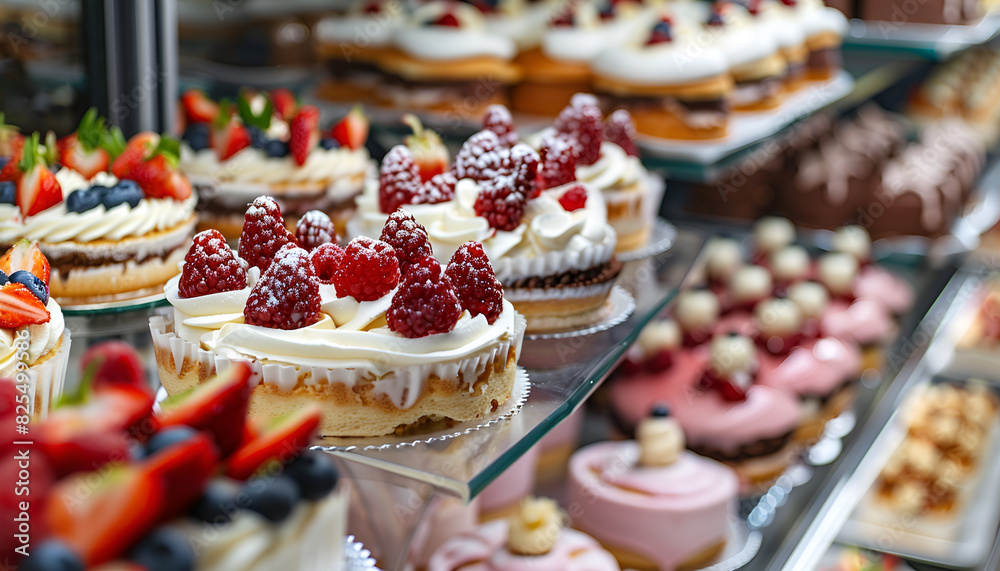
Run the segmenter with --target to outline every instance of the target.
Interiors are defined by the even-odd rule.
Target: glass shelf
[[[456,438],[412,446],[402,446],[379,450],[347,449],[340,448],[326,450],[337,457],[376,470],[365,470],[366,474],[405,486],[408,479],[469,501],[586,400],[622,360],[626,349],[634,342],[641,329],[670,301],[700,252],[706,236],[697,230],[679,229],[674,247],[658,256],[625,264],[618,283],[636,297],[636,310],[623,324],[590,336],[568,339],[560,350],[569,363],[554,369],[529,371],[532,386],[529,397],[519,414],[509,420]]]
[[[851,19],[849,32],[845,37],[845,48],[854,51],[866,51],[897,57],[913,57],[938,61],[947,60],[959,52],[988,42],[1000,33],[1000,14],[989,14],[976,24],[960,25],[905,23],[870,21]]]

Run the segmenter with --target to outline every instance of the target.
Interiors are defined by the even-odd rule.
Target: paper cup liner
[[[27,371],[30,399],[30,407],[34,412],[34,416],[39,420],[44,420],[52,406],[62,394],[69,360],[71,338],[69,329],[64,329],[58,345],[29,367]]]

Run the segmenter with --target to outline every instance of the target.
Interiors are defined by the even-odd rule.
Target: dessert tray
[[[1000,14],[990,13],[977,22],[964,25],[930,24],[916,23],[867,21],[859,19],[852,19],[848,33],[844,39],[845,46],[860,48],[877,49],[910,53],[937,60],[943,60],[964,49],[985,43],[995,37],[1000,30]]]

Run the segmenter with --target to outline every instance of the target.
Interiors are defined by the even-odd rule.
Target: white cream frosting
[[[126,203],[108,209],[101,205],[81,213],[66,211],[65,199],[73,191],[99,185],[113,187],[119,180],[109,173],[99,173],[89,181],[77,172],[64,167],[55,175],[62,189],[64,201],[37,214],[23,219],[16,205],[0,203],[0,243],[12,243],[22,238],[50,243],[69,242],[91,242],[97,240],[121,240],[125,238],[145,236],[151,232],[171,229],[189,220],[193,213],[198,199],[195,194],[185,200],[142,198],[136,207],[132,208]]]
[[[794,7],[781,7],[792,12],[798,24],[808,38],[824,32],[832,32],[842,37],[847,31],[849,24],[844,14],[834,8],[827,7],[822,0],[799,0]]]
[[[56,347],[65,329],[65,321],[60,307],[54,298],[50,297],[46,306],[51,318],[46,324],[29,325],[15,329],[0,329],[0,377],[13,377],[17,370],[18,361],[16,344],[19,339],[18,335],[20,331],[27,331],[28,337],[27,358],[26,363],[29,367],[41,357]]]
[[[608,192],[632,189],[640,190],[639,186],[646,172],[638,157],[628,155],[620,146],[609,141],[604,141],[601,145],[600,155],[597,161],[590,165],[578,165],[576,169],[576,176],[578,180],[603,192]]]
[[[415,11],[409,23],[397,30],[394,40],[397,47],[407,54],[420,59],[445,61],[475,57],[493,57],[505,60],[512,59],[516,53],[515,41],[501,35],[488,32],[484,18],[477,8],[470,5],[456,2],[433,1],[423,5]],[[428,26],[424,22],[433,21],[442,15],[449,10],[460,23],[462,27]]]
[[[767,27],[767,33],[773,37],[781,48],[797,48],[803,46],[806,39],[804,30],[794,21],[793,14],[778,0],[764,0],[761,4],[759,18],[762,24]]]
[[[503,0],[498,3],[497,12],[486,16],[486,29],[491,33],[506,37],[513,41],[519,50],[525,50],[533,48],[540,44],[544,35],[551,6],[544,2],[537,2],[529,5],[525,0]]]
[[[779,48],[776,38],[741,6],[731,3],[725,7],[724,18],[725,24],[721,26],[702,26],[698,33],[696,42],[703,45],[715,45],[723,51],[730,66],[740,66],[761,60],[777,53]],[[701,23],[707,22],[712,9],[708,3],[698,3],[699,13],[694,16]]]
[[[523,278],[547,276],[574,270],[585,270],[610,261],[618,238],[607,220],[607,212],[601,193],[587,187],[587,199],[584,208],[567,213],[555,198],[564,187],[547,190],[541,196],[528,202],[521,224],[513,231],[493,230],[485,219],[476,215],[474,207],[480,188],[472,179],[463,179],[458,182],[453,200],[437,204],[403,205],[426,229],[436,258],[446,264],[459,246],[469,241],[481,242],[499,280],[506,285]],[[387,217],[378,206],[378,181],[367,181],[364,193],[357,199],[358,213],[348,224],[348,231],[353,236],[379,237]]]
[[[378,13],[371,14],[363,12],[364,3],[357,2],[354,10],[347,14],[323,18],[316,25],[314,34],[319,41],[329,43],[348,44],[352,47],[346,48],[346,53],[350,53],[352,48],[381,48],[390,44],[395,33],[403,19],[404,5],[402,1],[392,0],[384,3]]]
[[[195,152],[185,144],[181,145],[180,169],[197,183],[247,183],[267,185],[320,183],[325,182],[333,186],[336,181],[361,177],[368,171],[370,164],[368,152],[364,148],[353,150],[343,147],[328,150],[317,147],[310,154],[302,166],[297,165],[291,156],[281,157],[270,157],[262,150],[249,147],[243,149],[221,163],[212,149],[208,148]]]

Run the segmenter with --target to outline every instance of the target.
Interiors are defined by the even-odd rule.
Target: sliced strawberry
[[[249,478],[267,463],[273,461],[287,463],[310,444],[318,429],[321,419],[321,410],[318,404],[312,403],[306,406],[257,428],[258,436],[245,444],[228,458],[226,475],[239,480],[245,480]]]
[[[144,470],[162,480],[166,487],[166,497],[170,499],[161,513],[161,520],[170,519],[186,513],[201,495],[210,478],[214,476],[219,459],[218,452],[208,434],[198,433],[185,441],[176,443],[157,452],[143,462]]]
[[[437,133],[431,130],[424,129],[420,121],[415,115],[408,114],[403,117],[403,122],[410,126],[413,131],[412,135],[405,137],[404,142],[411,152],[420,173],[421,181],[426,182],[436,175],[440,174],[449,169],[449,154]]]
[[[369,131],[369,121],[361,107],[356,105],[352,110],[333,127],[331,131],[331,136],[342,146],[354,150],[363,148],[367,139]]]
[[[60,481],[52,491],[45,510],[45,520],[50,525],[53,535],[64,541],[83,558],[88,567],[97,565],[121,557],[129,547],[159,524],[166,505],[174,500],[167,495],[168,487],[161,476],[140,466],[113,465],[98,472],[78,474]]]
[[[222,161],[231,157],[241,150],[251,145],[251,139],[247,130],[241,121],[233,116],[220,126],[216,123],[212,131],[210,139],[212,147],[216,154],[218,160]]]
[[[32,216],[60,203],[63,199],[62,189],[54,174],[48,168],[40,152],[39,133],[34,133],[31,139],[26,142],[22,158],[18,165],[21,175],[17,182],[17,203],[23,216]]]
[[[18,167],[23,155],[24,140],[22,138],[11,144],[11,153],[8,157],[8,162],[0,171],[0,182],[13,181],[17,181],[21,174]]]
[[[158,415],[159,426],[168,427],[183,425],[206,432],[212,436],[222,456],[227,456],[239,448],[243,441],[250,396],[253,388],[250,383],[252,372],[248,364],[238,360],[213,379],[185,393],[171,397],[162,403],[162,412]]]
[[[295,115],[298,105],[297,101],[294,95],[290,90],[283,88],[275,88],[270,93],[270,98],[273,104],[275,112],[284,120],[288,121]]]
[[[190,183],[184,175],[177,170],[179,159],[179,142],[171,137],[165,136],[160,137],[150,133],[140,133],[130,141],[123,152],[112,165],[112,172],[120,178],[134,180],[142,189],[147,198],[171,198],[177,200],[183,200],[189,197],[192,191]]]
[[[48,285],[50,277],[50,264],[40,249],[37,241],[30,241],[25,238],[15,243],[0,259],[0,269],[9,276],[15,271],[24,270],[41,279]]]
[[[51,317],[45,306],[33,292],[26,286],[20,283],[9,282],[0,287],[0,328],[13,329],[27,325],[47,323]]]
[[[301,107],[290,122],[290,135],[289,146],[290,152],[297,165],[304,165],[311,151],[318,145],[320,138],[319,125],[320,111],[314,106],[305,105]]]
[[[215,120],[219,113],[219,105],[215,102],[208,98],[206,94],[202,91],[194,89],[190,89],[182,95],[181,100],[187,120],[193,123],[210,123]]]
[[[94,387],[98,388],[106,386],[127,385],[151,392],[146,376],[146,372],[141,359],[134,348],[126,342],[115,340],[109,340],[91,346],[83,355],[81,361],[81,367],[85,370],[89,367],[94,366]]]

